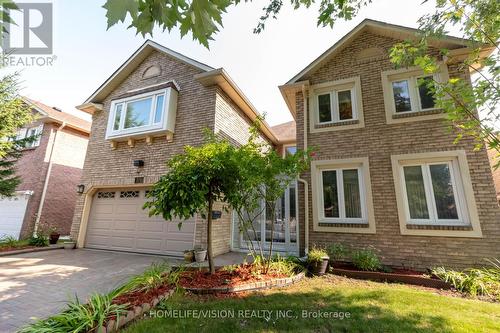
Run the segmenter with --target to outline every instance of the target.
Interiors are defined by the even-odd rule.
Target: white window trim
[[[478,214],[467,161],[465,150],[437,152],[397,155],[392,155],[391,158],[395,188],[396,197],[401,234],[406,235],[436,236],[453,237],[482,237]],[[437,163],[450,162],[450,159],[454,165],[450,170],[452,178],[454,182],[455,200],[457,205],[457,210],[461,221],[451,220],[440,220],[436,221],[422,220],[410,220],[402,165],[420,165],[425,163],[432,164]],[[415,225],[456,226],[470,226],[473,230],[447,230],[425,229],[415,229],[407,228],[408,224]],[[432,215],[431,211],[436,209],[432,199],[427,195],[429,214]],[[426,185],[426,191],[432,191],[432,186]],[[424,174],[424,182],[426,178]]]
[[[367,158],[359,158],[313,161],[311,164],[312,190],[313,212],[313,230],[321,232],[356,233],[368,233],[372,234],[376,232],[374,214],[369,165],[369,159]],[[362,205],[362,219],[346,218],[325,218],[323,208],[323,198],[322,171],[334,169],[358,169],[358,176],[360,180],[360,190]],[[335,227],[321,226],[318,224],[327,224],[325,223],[336,224],[367,224],[367,227]],[[338,184],[339,190],[338,196],[341,203],[339,208],[343,211],[343,191]],[[336,181],[339,182],[338,176]]]
[[[297,149],[297,145],[294,143],[292,144],[284,144],[282,147],[282,156],[283,158],[286,157],[287,148],[294,147]]]
[[[354,165],[352,166],[346,166],[334,168],[335,167],[329,167],[319,170],[318,174],[319,178],[318,183],[322,186],[319,195],[319,203],[321,208],[319,211],[319,219],[320,223],[334,223],[341,224],[345,223],[354,224],[368,224],[367,215],[366,200],[365,189],[362,172],[362,167],[358,165]],[[343,170],[357,170],[358,174],[358,182],[360,191],[361,211],[362,215],[361,218],[347,218],[345,215],[345,204],[343,176]],[[322,183],[323,185],[323,173],[326,171],[336,171],[337,192],[339,208],[339,217],[325,217],[324,212],[324,193]]]
[[[41,137],[43,132],[43,123],[41,124],[36,126],[26,127],[22,128],[17,131],[16,140],[19,140],[31,137],[31,135],[28,135],[30,131],[31,130],[35,130],[35,134],[33,135],[38,135],[38,136],[37,140],[29,144],[27,144],[25,148],[28,149],[35,148],[39,146],[41,141]]]
[[[175,122],[175,114],[177,103],[177,91],[169,86],[168,88],[157,90],[120,99],[114,100],[111,103],[106,134],[106,139],[133,138],[142,137],[168,131],[173,133]],[[125,114],[127,110],[127,103],[148,99],[148,98],[152,98],[152,103],[150,112],[148,125],[124,129],[125,118]],[[155,123],[154,121],[157,99],[159,95],[164,95],[163,106],[163,111],[160,122]],[[118,130],[114,130],[114,123],[116,115],[116,106],[122,104],[120,123]]]
[[[419,78],[431,76],[438,82],[447,82],[449,77],[447,65],[443,63],[439,63],[440,68],[439,73],[431,74],[426,74],[418,67],[405,68],[401,69],[385,71],[381,72],[384,98],[384,102],[386,114],[386,120],[388,124],[444,118],[446,115],[441,113],[425,114],[413,117],[409,117],[393,118],[394,115],[412,114],[429,111],[438,110],[438,108],[431,108],[421,109],[421,104],[417,81]],[[396,81],[402,81],[407,79],[410,96],[411,111],[401,112],[397,113],[395,109],[395,104],[392,83]]]
[[[360,76],[350,78],[327,82],[310,86],[309,92],[309,109],[310,129],[311,133],[342,130],[356,128],[364,127],[364,122],[362,102],[361,85]],[[353,119],[339,120],[338,103],[338,92],[345,91],[350,89],[353,112]],[[330,99],[332,116],[332,120],[328,122],[319,122],[319,115],[318,96],[329,93],[330,93]],[[317,128],[316,127],[317,125],[334,125]],[[352,121],[359,121],[355,124],[347,124]],[[342,123],[347,123],[346,125],[342,125]]]

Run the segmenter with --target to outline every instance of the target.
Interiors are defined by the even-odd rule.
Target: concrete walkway
[[[0,333],[14,332],[20,327],[36,318],[44,318],[61,310],[68,299],[76,296],[83,302],[94,292],[106,293],[124,283],[130,276],[141,273],[144,269],[154,262],[168,261],[172,264],[176,264],[176,259],[154,256],[95,250],[77,249],[79,250],[56,250],[0,257]]]

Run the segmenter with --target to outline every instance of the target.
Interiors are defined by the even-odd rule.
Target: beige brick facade
[[[134,185],[134,177],[144,177],[144,186],[150,186],[166,172],[166,163],[171,157],[183,152],[184,146],[202,144],[204,138],[203,131],[207,128],[227,138],[235,144],[246,142],[251,121],[230,99],[218,86],[204,86],[197,81],[194,76],[203,72],[202,70],[178,60],[162,52],[154,51],[114,90],[103,101],[103,111],[94,114],[91,135],[84,168],[82,182],[87,190],[117,186],[125,187]],[[179,85],[179,91],[174,133],[172,142],[167,142],[165,137],[155,137],[152,144],[147,144],[145,139],[137,140],[134,147],[129,147],[126,142],[118,142],[116,149],[112,149],[110,142],[105,140],[105,135],[111,101],[126,92],[173,80]],[[214,254],[217,255],[230,251],[231,214],[224,212],[221,219],[214,220]],[[85,217],[84,210],[86,194],[77,198],[77,206],[73,220],[72,237],[78,239],[82,217]],[[197,215],[195,237],[195,245],[206,247],[206,220]],[[142,74],[153,65],[161,67],[161,75],[145,79]],[[133,160],[142,159],[145,165],[140,169],[133,166]],[[214,209],[223,210],[218,203]],[[228,119],[232,125],[228,127]]]
[[[387,125],[381,76],[381,72],[394,68],[387,56],[368,58],[359,56],[363,50],[371,48],[382,49],[387,53],[396,40],[369,32],[364,32],[328,60],[318,69],[296,81],[309,80],[311,85],[360,76],[364,117],[364,127],[353,129],[308,133],[308,146],[317,148],[315,159],[320,160],[355,158],[368,158],[373,200],[376,232],[372,234],[329,232],[313,231],[313,204],[309,194],[309,235],[310,245],[317,244],[327,245],[336,242],[355,248],[374,246],[378,251],[384,263],[399,266],[413,267],[422,269],[441,264],[456,267],[464,267],[482,264],[484,258],[500,257],[500,210],[495,199],[495,192],[486,150],[473,151],[474,144],[472,139],[466,137],[457,144],[452,144],[455,136],[449,129],[449,124],[443,119],[424,120]],[[434,236],[410,236],[401,234],[396,201],[391,159],[391,155],[442,151],[465,150],[482,232],[482,238]],[[304,141],[304,99],[300,91],[296,95],[297,146],[302,149]],[[304,186],[299,184],[299,205],[301,250],[304,250]],[[459,73],[456,65],[450,65],[448,69],[450,77],[456,76],[467,77],[466,73]],[[302,175],[311,185],[311,171]],[[316,190],[312,188],[309,193]]]

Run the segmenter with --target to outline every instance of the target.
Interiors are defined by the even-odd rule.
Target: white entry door
[[[20,233],[22,226],[30,194],[29,192],[17,192],[14,196],[10,197],[6,197],[0,198],[0,237],[10,236],[19,239]]]
[[[258,218],[254,218],[254,224],[238,232],[237,239],[232,243],[238,245],[242,249],[248,249],[252,247],[257,247],[259,242],[264,249],[269,249],[272,241],[273,247],[277,252],[282,252],[292,254],[298,254],[298,233],[297,186],[295,181],[286,190],[282,197],[274,203],[275,217],[273,220],[269,205],[260,208]],[[235,222],[234,230],[239,230],[241,226],[237,225],[239,220],[235,217],[234,224]]]

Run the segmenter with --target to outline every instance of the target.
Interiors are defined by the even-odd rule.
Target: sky
[[[284,84],[364,19],[368,18],[411,27],[417,27],[417,20],[420,16],[433,10],[433,0],[422,5],[422,0],[375,0],[351,21],[338,21],[333,28],[316,26],[317,8],[293,10],[288,0],[284,2],[284,7],[277,20],[269,20],[264,31],[257,35],[252,32],[267,1],[257,0],[230,8],[223,18],[224,26],[207,49],[188,35],[181,39],[178,30],[173,30],[169,33],[156,29],[152,37],[147,37],[167,47],[215,68],[224,67],[260,113],[265,113],[267,122],[273,125],[293,120],[278,89],[279,85]],[[84,102],[145,40],[132,29],[127,29],[128,24],[118,24],[107,30],[106,12],[102,7],[104,0],[49,0],[27,1],[22,2],[52,2],[54,7],[53,52],[56,58],[52,66],[18,66],[0,70],[5,72],[15,70],[20,72],[22,94],[46,104],[83,117],[88,116],[76,110],[75,106]]]

